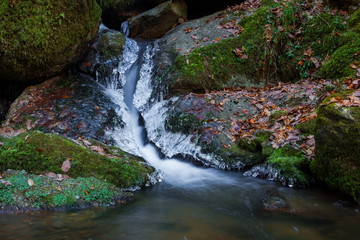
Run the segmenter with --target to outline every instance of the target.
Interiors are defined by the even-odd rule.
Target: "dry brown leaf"
[[[70,162],[70,158],[67,158],[63,163],[61,168],[63,172],[68,172],[70,170],[71,166]]]
[[[28,181],[27,181],[29,186],[31,187],[34,186],[34,181],[32,179],[28,179]]]

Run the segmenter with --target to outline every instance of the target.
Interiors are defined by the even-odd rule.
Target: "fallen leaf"
[[[47,172],[44,174],[48,177],[52,178],[56,178],[57,176],[55,173],[51,172]]]
[[[12,185],[12,183],[8,181],[3,181],[2,179],[1,183],[6,186]]]
[[[69,171],[71,167],[70,162],[70,158],[67,158],[63,163],[61,168],[63,172],[68,172]]]
[[[32,179],[28,179],[28,181],[27,181],[29,186],[31,187],[34,186],[34,181]]]
[[[193,28],[192,27],[188,27],[190,28],[186,28],[182,30],[185,31],[187,33],[189,33],[193,31]]]

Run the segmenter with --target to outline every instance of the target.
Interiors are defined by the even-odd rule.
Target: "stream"
[[[126,124],[111,133],[120,148],[128,152],[142,157],[155,167],[162,171],[163,177],[162,181],[151,187],[135,191],[136,200],[125,206],[115,207],[107,209],[102,208],[69,212],[46,212],[23,215],[0,216],[0,239],[109,239],[200,240],[223,239],[227,240],[268,239],[312,239],[316,240],[341,239],[355,239],[360,233],[360,208],[344,196],[320,188],[296,189],[284,187],[272,182],[245,176],[238,172],[233,172],[195,166],[180,159],[164,157],[163,151],[158,148],[146,129],[156,121],[161,122],[161,116],[148,118],[152,92],[150,79],[152,66],[152,58],[156,52],[156,42],[138,42],[127,38],[122,62],[112,75],[98,81],[104,92],[118,107],[118,113]],[[264,202],[271,195],[280,196],[288,203],[288,207],[280,208],[273,210],[265,209]],[[177,147],[185,151],[192,147],[187,143]],[[174,143],[174,139],[167,139],[168,142]]]

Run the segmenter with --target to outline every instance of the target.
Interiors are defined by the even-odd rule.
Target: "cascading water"
[[[167,182],[174,185],[189,185],[194,186],[205,181],[213,181],[232,182],[231,178],[225,178],[212,169],[204,169],[195,167],[188,163],[175,159],[162,159],[158,150],[154,144],[150,143],[147,137],[147,133],[144,126],[139,123],[143,122],[143,117],[139,111],[140,110],[146,118],[146,125],[153,125],[157,122],[164,123],[164,115],[162,111],[156,111],[162,104],[157,104],[150,112],[148,108],[152,92],[151,85],[151,72],[153,67],[153,63],[152,59],[157,50],[156,42],[142,41],[136,41],[127,37],[122,59],[117,69],[114,69],[112,75],[106,78],[104,87],[106,95],[109,96],[112,101],[118,105],[117,114],[121,116],[125,126],[117,128],[112,134],[120,148],[128,152],[142,157],[148,162],[158,169],[163,171]],[[122,29],[124,33],[128,32],[126,24],[123,24]],[[164,141],[172,142],[171,137]],[[154,130],[149,134],[154,135]]]

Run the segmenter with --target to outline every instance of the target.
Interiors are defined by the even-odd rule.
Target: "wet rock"
[[[313,181],[309,170],[310,160],[306,159],[304,155],[301,150],[297,150],[293,148],[286,144],[284,147],[274,150],[272,154],[267,158],[266,163],[256,166],[252,168],[244,173],[245,176],[260,177],[271,181],[275,181],[289,187],[305,187],[309,185]]]
[[[356,201],[360,204],[360,152],[357,150],[360,149],[360,103],[359,99],[360,95],[360,90],[346,92],[331,96],[325,100],[318,110],[315,139],[316,139],[315,159],[312,163],[312,169],[319,179],[323,181],[332,188],[340,190],[348,194]],[[347,101],[349,105],[346,105]]]
[[[112,143],[112,138],[105,133],[123,124],[121,119],[117,116],[116,111],[117,106],[113,103],[103,94],[102,89],[93,79],[88,76],[82,75],[75,76],[61,77],[54,78],[35,86],[28,87],[16,101],[12,105],[2,126],[2,132],[7,132],[11,134],[15,131],[23,131],[31,129],[40,129],[47,132],[55,132],[74,139],[82,137],[95,139],[105,143]]]
[[[267,194],[269,196],[262,200],[261,206],[263,210],[272,211],[288,211],[289,207],[289,206],[285,199],[276,191],[268,191]]]
[[[146,39],[154,39],[159,37],[163,35],[171,29],[176,25],[182,20],[183,22],[187,17],[187,8],[185,2],[182,0],[173,0],[162,4],[133,18],[129,19],[130,37]]]
[[[113,69],[117,67],[122,57],[122,54],[125,42],[125,36],[121,33],[115,30],[111,30],[107,28],[103,25],[101,25],[98,33],[94,43],[91,48],[88,54],[79,66],[80,71],[91,75],[94,77],[102,78],[104,76],[108,76],[112,74]]]
[[[253,166],[264,162],[266,158],[271,159],[273,168],[278,167],[278,170],[273,173],[278,175],[269,177],[264,172],[255,175],[282,182],[286,185],[307,185],[308,178],[301,173],[307,170],[310,161],[304,155],[299,147],[303,144],[311,157],[314,146],[313,136],[303,135],[301,131],[295,128],[304,119],[314,119],[316,106],[311,104],[317,92],[321,90],[324,86],[313,83],[307,87],[307,83],[303,82],[298,84],[287,84],[286,86],[234,91],[222,91],[205,94],[189,94],[179,97],[170,98],[165,107],[164,135],[169,134],[189,136],[190,142],[201,149],[201,154],[213,156],[209,160],[194,154],[197,158],[207,164],[221,168],[236,169],[248,169]],[[165,140],[155,136],[153,140],[164,150]],[[184,139],[175,136],[171,139],[179,139],[178,145],[186,144]],[[285,151],[287,143],[292,150]],[[172,150],[177,147],[175,143]],[[179,146],[178,153],[182,151]],[[296,91],[296,97],[292,96]],[[305,110],[304,106],[309,109]]]
[[[58,1],[13,1],[9,5],[9,1],[2,1],[0,5],[1,18],[0,23],[1,34],[0,39],[2,46],[0,50],[0,76],[1,80],[29,82],[30,81],[40,82],[51,77],[62,73],[81,60],[88,49],[88,46],[96,35],[100,21],[101,10],[95,0],[62,0]],[[36,14],[33,13],[36,8]]]

